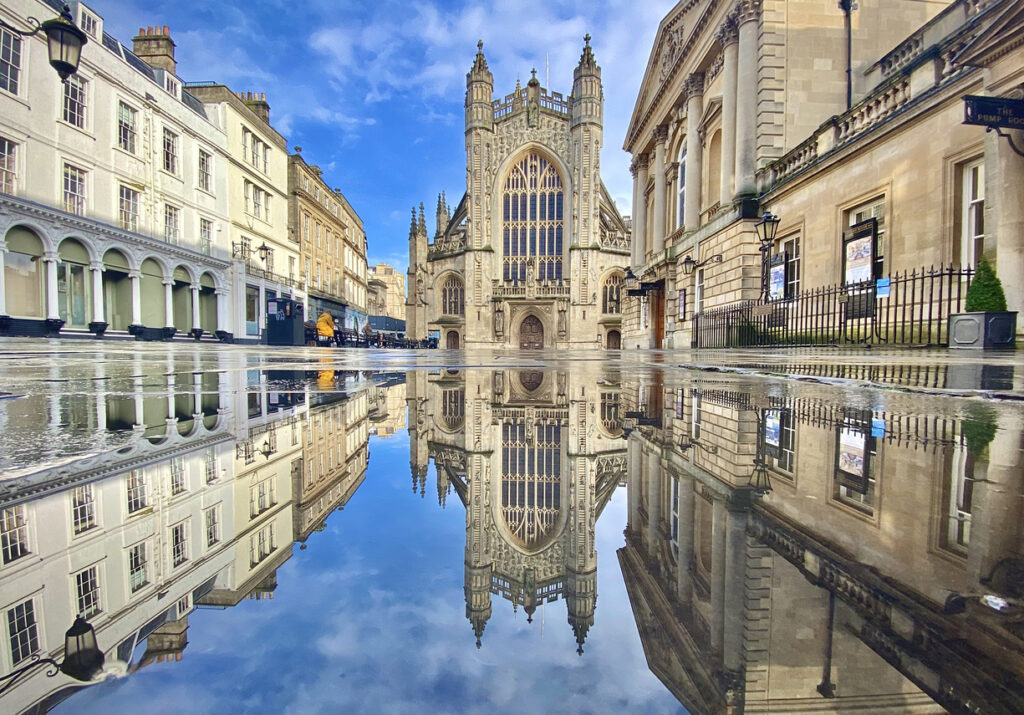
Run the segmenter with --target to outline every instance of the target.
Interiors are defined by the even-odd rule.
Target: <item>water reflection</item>
[[[626,471],[626,453],[618,414],[619,386],[612,381],[575,377],[566,371],[520,370],[446,371],[408,375],[407,394],[413,419],[409,427],[413,488],[425,493],[429,459],[435,463],[438,501],[444,508],[453,489],[466,511],[465,576],[466,617],[472,625],[478,648],[492,611],[492,594],[510,603],[513,610],[523,607],[530,623],[538,606],[563,599],[579,655],[595,618],[597,570],[594,525]]]
[[[641,370],[449,369],[362,373],[328,362],[302,367],[237,364],[221,370],[170,362],[156,366],[132,362],[98,367],[105,389],[83,389],[89,370],[69,382],[49,383],[24,401],[0,401],[0,419],[42,443],[61,433],[78,434],[78,442],[44,448],[38,462],[14,461],[0,483],[0,608],[4,628],[0,672],[8,672],[39,654],[59,657],[65,630],[80,612],[94,624],[108,663],[104,677],[118,677],[183,657],[195,608],[231,608],[248,599],[272,600],[295,544],[303,550],[362,487],[394,476],[370,468],[371,434],[404,451],[407,435],[414,501],[439,514],[464,513],[465,537],[432,545],[436,551],[462,552],[462,596],[442,602],[469,622],[459,636],[473,652],[505,653],[513,641],[493,623],[521,610],[530,624],[540,609],[563,614],[561,652],[585,669],[597,633],[614,633],[615,619],[632,619],[651,673],[692,713],[793,712],[1023,712],[1023,610],[1021,415],[1014,405],[676,369],[659,364]],[[621,578],[631,610],[598,609],[597,523],[624,485],[626,530],[615,548],[620,574],[603,562],[601,578]],[[46,712],[82,687],[38,669],[3,696],[4,712]],[[934,370],[897,379],[891,370],[878,381],[915,389],[933,386]],[[395,519],[415,518],[406,500],[387,504]],[[550,649],[533,623],[526,634],[528,648]],[[1012,370],[984,377],[990,389],[1013,382]],[[284,631],[295,614],[273,611]]]

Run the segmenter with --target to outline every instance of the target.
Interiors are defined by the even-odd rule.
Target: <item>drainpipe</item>
[[[846,109],[849,110],[852,105],[852,25],[851,20],[852,10],[857,9],[857,6],[854,0],[839,0],[838,6],[844,14],[845,44],[846,100]]]

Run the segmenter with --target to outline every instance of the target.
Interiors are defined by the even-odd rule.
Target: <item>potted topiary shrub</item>
[[[965,305],[965,313],[951,314],[949,318],[949,345],[955,348],[994,348],[1015,349],[1016,312],[1008,311],[1004,292],[1000,280],[984,257],[979,261],[976,274],[967,291]]]

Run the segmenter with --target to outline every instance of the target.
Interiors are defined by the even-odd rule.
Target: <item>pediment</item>
[[[695,43],[696,35],[708,32],[706,19],[721,4],[721,0],[680,0],[660,23],[648,61],[625,139],[624,148],[628,151],[644,127],[644,122],[651,109],[660,99],[666,84],[671,80],[674,70],[687,56]]]
[[[956,61],[957,65],[983,67],[1016,48],[1024,46],[1024,4],[1013,0],[1004,0],[1003,7],[992,7],[988,12],[988,17],[980,18],[983,28],[966,46],[958,55]]]

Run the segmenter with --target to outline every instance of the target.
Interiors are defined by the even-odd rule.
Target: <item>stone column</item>
[[[720,200],[723,206],[731,202],[735,192],[734,179],[736,156],[736,108],[738,45],[738,30],[734,16],[728,16],[718,30],[718,40],[723,48],[722,130],[721,153],[721,177]]]
[[[5,261],[7,249],[6,242],[0,237],[0,316],[7,316],[6,303],[5,268]]]
[[[163,283],[165,291],[165,327],[174,327],[173,314],[173,297],[172,292],[173,284],[173,280],[164,280]]]
[[[660,552],[659,543],[659,524],[661,517],[660,511],[661,477],[662,472],[659,454],[648,455],[649,462],[648,475],[648,552],[651,556],[655,556]]]
[[[688,231],[699,228],[702,186],[702,143],[699,130],[703,107],[704,73],[695,73],[688,77],[685,84],[685,92],[687,99],[687,121],[685,177],[686,187],[683,224]]]
[[[725,586],[727,551],[727,507],[725,499],[716,495],[713,502],[712,547],[712,566],[710,595],[711,615],[711,632],[710,636],[712,651],[716,659],[723,656],[726,611]]]
[[[216,330],[221,331],[232,332],[228,316],[228,291],[218,287],[215,291],[217,303],[217,321]]]
[[[693,590],[694,536],[695,496],[694,481],[691,476],[682,474],[678,477],[679,483],[677,508],[678,520],[677,592],[680,603],[688,604],[692,602]]]
[[[92,273],[92,294],[93,299],[92,314],[92,322],[105,322],[105,317],[103,287],[103,264],[99,261],[90,262],[90,269]]]
[[[46,253],[42,258],[45,264],[45,277],[47,301],[46,310],[48,320],[59,320],[57,265],[59,258],[58,254],[54,253]]]
[[[639,524],[640,482],[642,453],[638,439],[634,437],[629,437],[627,447],[627,460],[628,490],[627,494],[628,504],[628,529],[632,530],[637,528]]]
[[[200,300],[199,302],[200,289],[198,285],[192,285],[191,288],[192,316],[192,329],[200,329]]]
[[[756,167],[757,85],[757,76],[760,6],[760,0],[741,0],[737,9],[738,36],[736,109],[735,174],[736,198],[744,198],[756,195],[755,171]]]
[[[726,617],[723,623],[723,666],[728,670],[736,672],[742,669],[744,657],[743,653],[744,599],[746,576],[746,531],[747,513],[746,509],[735,504],[729,503],[726,510],[724,586],[723,598]]]
[[[634,210],[633,237],[633,244],[636,248],[636,254],[637,258],[633,268],[646,264],[647,244],[646,228],[647,220],[647,208],[646,189],[648,181],[648,157],[642,153],[636,160],[638,176],[637,204]]]
[[[652,250],[656,261],[663,254],[665,246],[665,221],[666,217],[665,204],[666,195],[665,164],[666,145],[668,130],[666,126],[662,125],[655,128],[653,135],[653,140],[655,145],[654,186]]]
[[[131,325],[141,325],[141,283],[142,275],[140,271],[133,270],[129,272],[129,278],[131,282],[131,290],[132,304],[131,308],[132,314]]]
[[[642,188],[639,183],[639,169],[636,159],[630,164],[630,169],[633,180],[632,209],[632,218],[633,222],[631,234],[631,249],[630,266],[634,271],[641,264],[640,257],[642,250],[641,244],[638,240],[638,235],[642,235],[639,231],[637,219],[638,215],[638,209]]]

